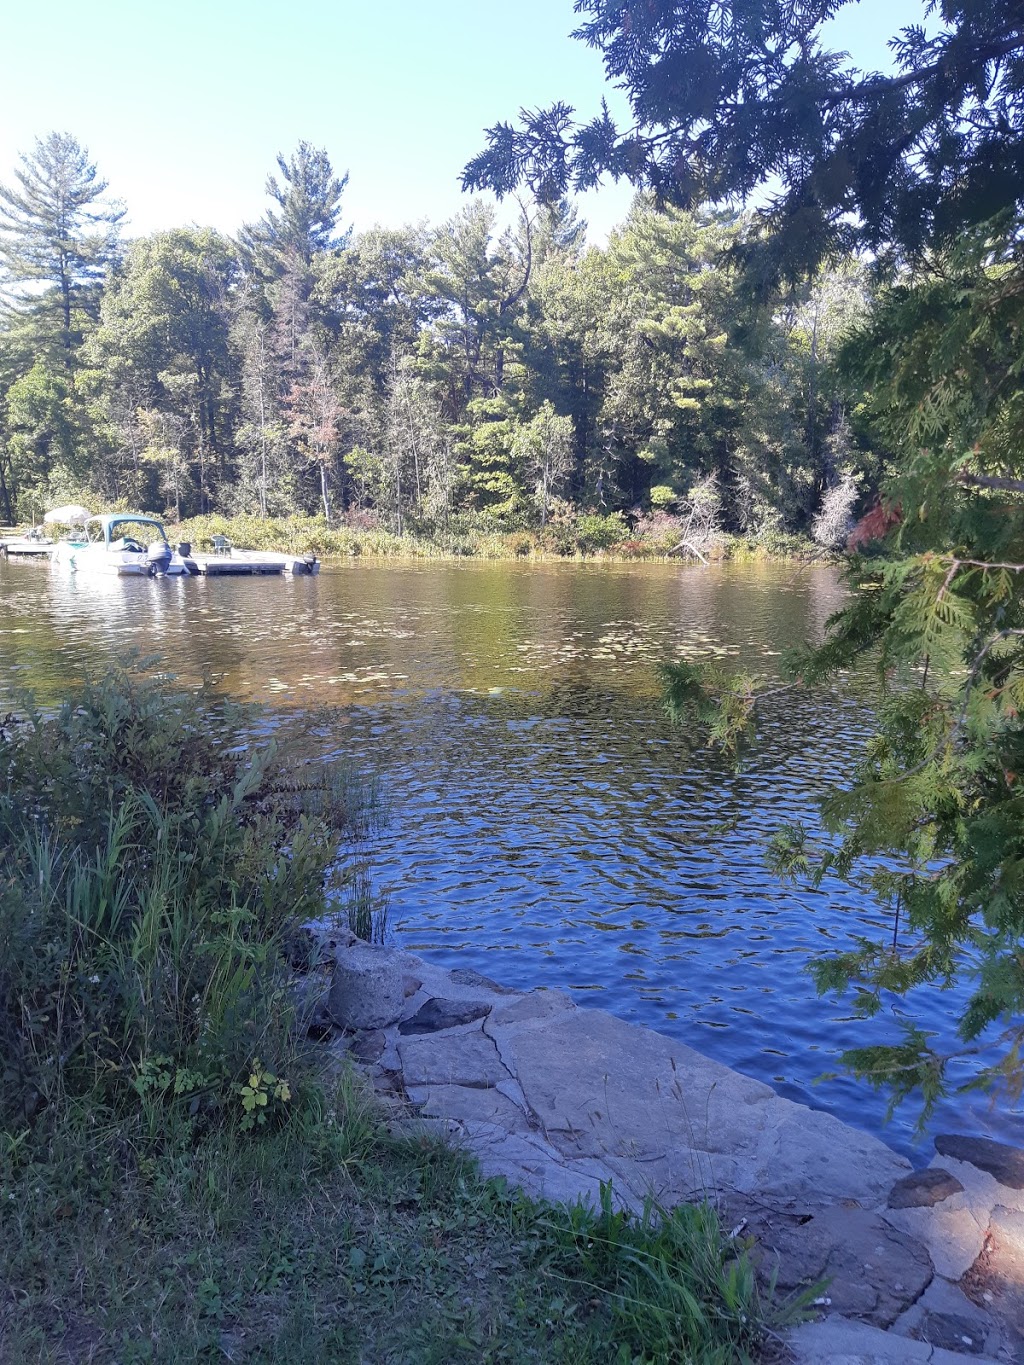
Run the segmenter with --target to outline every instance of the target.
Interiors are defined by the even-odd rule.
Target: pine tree
[[[85,150],[71,134],[53,132],[36,141],[34,152],[21,155],[15,186],[0,186],[0,259],[20,307],[48,320],[61,350],[70,354],[80,337],[73,324],[75,309],[81,306],[94,316],[98,308],[97,286],[116,253],[122,208],[104,199],[107,187]],[[39,284],[49,287],[39,296]]]

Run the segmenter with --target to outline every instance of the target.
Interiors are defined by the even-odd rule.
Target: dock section
[[[0,555],[12,558],[27,558],[48,559],[54,547],[52,542],[23,536],[12,536],[8,538],[0,538]]]
[[[232,548],[229,552],[217,552],[210,554],[192,554],[184,559],[190,573],[209,576],[248,575],[276,575],[283,574],[306,575],[319,573],[319,563],[314,556],[301,556],[274,554],[269,552],[236,550]]]

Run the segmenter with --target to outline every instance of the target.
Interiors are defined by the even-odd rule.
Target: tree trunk
[[[319,463],[321,484],[321,491],[326,520],[328,528],[330,528],[331,512],[328,494],[328,490],[326,474],[326,466],[322,459]]]
[[[66,352],[70,352],[72,348],[71,341],[71,282],[66,258],[62,253],[59,267],[63,331],[62,340],[63,347]]]
[[[0,499],[3,505],[5,523],[12,526],[14,521],[12,503],[9,489],[6,481],[4,469],[4,462],[0,459]]]

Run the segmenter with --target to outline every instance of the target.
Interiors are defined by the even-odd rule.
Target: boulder
[[[361,943],[337,950],[330,991],[329,1006],[335,1023],[340,1027],[358,1030],[384,1029],[397,1022],[403,1015],[406,1001],[405,984],[409,964],[405,955],[383,948]]]
[[[399,1024],[399,1032],[403,1035],[412,1035],[433,1033],[470,1023],[482,1018],[491,1011],[491,1002],[477,1001],[455,1001],[444,999],[432,998],[423,1004],[413,1016]]]
[[[943,1168],[934,1167],[923,1170],[915,1171],[895,1182],[888,1196],[888,1207],[894,1209],[931,1207],[962,1191],[963,1187],[960,1181]]]

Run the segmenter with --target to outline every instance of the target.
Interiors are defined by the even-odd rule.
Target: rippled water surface
[[[841,945],[881,924],[873,907],[839,882],[805,894],[774,881],[764,869],[763,841],[779,821],[813,817],[815,797],[827,782],[841,780],[870,727],[870,692],[858,679],[816,696],[787,693],[766,703],[757,744],[740,771],[690,748],[660,713],[654,663],[679,651],[773,672],[781,650],[821,631],[843,597],[834,572],[825,568],[478,564],[329,564],[317,579],[75,581],[44,565],[0,562],[0,702],[26,685],[52,701],[68,681],[137,649],[161,654],[183,679],[211,678],[230,692],[280,705],[339,705],[345,743],[385,787],[389,819],[367,850],[377,886],[390,895],[390,937],[417,953],[477,968],[515,987],[542,984],[667,1032],[795,1097],[876,1132],[922,1161],[931,1145],[913,1144],[914,1111],[902,1112],[883,1130],[885,1099],[846,1078],[815,1083],[842,1048],[892,1034],[892,1012],[866,1024],[851,1021],[842,1001],[817,999],[805,968],[812,952]],[[990,1110],[980,1101],[946,1106],[930,1124],[1015,1140],[1022,1115]],[[947,1038],[959,1002],[956,993],[929,992],[902,1007]]]

